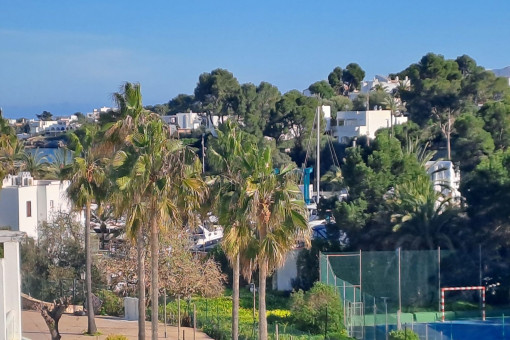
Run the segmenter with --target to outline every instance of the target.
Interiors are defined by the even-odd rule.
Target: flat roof
[[[18,231],[0,230],[0,243],[11,242],[19,242],[25,235],[26,237],[26,233]]]

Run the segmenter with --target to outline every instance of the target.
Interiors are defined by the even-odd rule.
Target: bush
[[[403,330],[394,330],[389,332],[389,339],[392,340],[419,340],[419,338],[418,334],[411,330],[407,329]]]
[[[291,311],[294,321],[293,323],[301,330],[315,334],[333,333],[341,332],[343,328],[342,323],[342,307],[339,296],[335,292],[334,288],[317,281],[312,288],[306,293],[300,290],[292,295],[292,304]],[[327,323],[327,331],[325,328]]]
[[[111,334],[106,337],[106,340],[128,340],[128,338],[126,336],[122,335]]]
[[[346,331],[344,329],[342,332],[328,333],[326,339],[331,340],[345,340],[352,339],[352,338],[348,336]]]
[[[277,323],[281,324],[285,323],[289,323],[291,320],[291,314],[289,310],[276,309],[274,310],[269,310],[266,312],[267,320],[268,324],[272,324]]]
[[[100,312],[102,315],[119,316],[123,315],[124,313],[123,299],[112,292],[107,290],[102,290],[98,292],[98,296],[103,303]]]

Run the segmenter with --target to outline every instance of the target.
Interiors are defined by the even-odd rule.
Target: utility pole
[[[321,116],[320,114],[321,108],[319,105],[317,108],[317,153],[316,157],[317,159],[316,170],[317,170],[316,174],[317,194],[316,202],[317,204],[317,210],[320,198],[320,122]]]
[[[202,173],[205,173],[205,148],[204,137],[204,133],[202,133]]]

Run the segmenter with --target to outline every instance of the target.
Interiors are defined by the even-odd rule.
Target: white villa
[[[75,126],[74,125],[78,119],[76,115],[71,115],[68,117],[60,117],[56,120],[45,121],[43,120],[30,120],[28,124],[30,128],[30,134],[37,134],[47,132],[51,133],[64,132],[71,130],[74,130]]]
[[[119,109],[115,108],[106,107],[102,107],[98,109],[93,109],[93,112],[90,112],[86,114],[87,119],[94,121],[96,121],[99,119],[100,115],[111,111],[116,111]]]
[[[459,189],[460,187],[460,171],[455,169],[454,164],[450,161],[428,161],[425,166],[426,166],[427,172],[429,174],[431,179],[434,184],[434,189],[438,192],[440,192],[447,197],[452,197],[453,200],[457,202],[460,200],[461,196]]]
[[[4,178],[2,187],[0,190],[0,227],[8,227],[12,230],[25,232],[29,237],[38,238],[38,225],[44,221],[51,221],[55,213],[59,211],[68,213],[71,212],[71,204],[66,195],[66,190],[69,185],[68,181],[61,182],[58,180],[34,180],[29,172],[20,172],[17,176],[9,175]]]
[[[406,87],[411,87],[411,82],[407,75],[404,79],[400,80],[398,76],[394,79],[387,77],[376,75],[373,80],[366,80],[362,82],[361,87],[359,93],[367,94],[374,90],[375,87],[379,85],[386,91],[384,92],[390,93],[399,86],[402,85]]]
[[[0,230],[0,244],[3,244],[4,250],[4,256],[0,260],[0,340],[20,340],[25,339],[22,335],[22,327],[21,298],[20,255],[19,243],[25,234],[18,232]]]
[[[391,110],[369,110],[365,111],[338,111],[336,121],[331,124],[332,135],[337,138],[339,142],[344,144],[349,143],[350,139],[354,137],[366,136],[371,139],[374,139],[376,131],[382,128],[388,128],[392,125],[398,125],[407,122],[407,117],[397,117],[391,114]]]
[[[174,115],[161,116],[161,119],[170,126],[171,132],[172,134],[178,131],[189,131],[199,129],[202,123],[202,114],[190,111],[190,112],[181,113],[177,113]]]

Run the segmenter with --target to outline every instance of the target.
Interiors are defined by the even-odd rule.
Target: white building
[[[179,113],[174,114],[176,115],[161,116],[161,119],[166,123],[170,125],[171,129],[171,133],[178,131],[188,131],[195,130],[199,129],[202,124],[202,114],[190,111],[191,112]]]
[[[430,161],[426,163],[427,173],[430,175],[431,179],[434,184],[434,188],[437,192],[441,192],[444,196],[448,197],[452,197],[454,201],[460,200],[461,196],[459,189],[460,187],[460,171],[456,170],[452,162],[450,161]]]
[[[87,119],[94,121],[97,121],[99,118],[101,114],[107,113],[111,111],[118,111],[118,109],[116,108],[104,107],[99,108],[101,109],[93,109],[93,112],[90,112],[86,114]]]
[[[24,237],[23,233],[10,231],[0,230],[0,244],[3,244],[4,250],[4,256],[0,260],[0,340],[19,340],[24,339],[22,336],[21,289],[20,266],[20,261],[19,242]]]
[[[358,94],[362,93],[367,94],[374,90],[377,86],[381,86],[387,93],[392,93],[395,89],[401,85],[406,87],[410,87],[411,83],[410,79],[406,76],[403,80],[400,80],[398,76],[394,79],[387,77],[376,75],[373,80],[363,81],[361,85],[361,88]]]
[[[69,185],[68,181],[61,182],[57,180],[34,180],[29,172],[20,172],[17,176],[8,175],[3,181],[2,189],[0,189],[0,227],[10,227],[11,230],[25,232],[29,237],[38,238],[37,226],[44,221],[50,222],[54,216],[58,211],[69,213],[71,210],[71,204],[66,195],[66,190]]]
[[[47,131],[52,127],[58,125],[58,121],[54,120],[49,121],[37,120],[32,120],[29,122],[30,130],[30,134],[36,134],[41,133]]]
[[[390,128],[392,120],[394,125],[402,124],[407,122],[407,117],[397,117],[392,115],[390,110],[370,110],[366,111],[341,111],[337,112],[336,124],[331,124],[332,135],[337,138],[340,143],[347,143],[354,137],[366,136],[371,139],[374,139],[376,131],[382,128]]]

